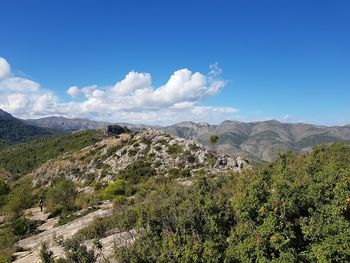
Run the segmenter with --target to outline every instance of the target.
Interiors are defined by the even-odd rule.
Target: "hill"
[[[57,131],[28,124],[21,120],[14,117],[8,113],[0,109],[0,147],[3,147],[5,145],[22,142],[37,138],[50,136],[51,135],[59,134],[59,132]]]
[[[55,136],[51,136],[46,138],[35,139],[31,141],[8,146],[7,148],[0,149],[0,168],[3,168],[14,175],[24,174],[28,172],[49,160],[56,158],[64,153],[76,151],[95,143],[102,139],[103,135],[102,131],[89,130],[89,131],[78,132],[71,134]]]
[[[37,262],[40,258],[52,259],[53,256],[63,258],[60,262],[77,262],[77,258],[85,262],[98,262],[106,258],[113,262],[349,262],[350,258],[350,176],[350,147],[344,144],[336,144],[319,146],[304,154],[282,154],[273,162],[257,168],[250,167],[244,160],[218,156],[195,141],[182,139],[154,129],[104,137],[88,146],[61,154],[42,164],[16,182],[0,180],[0,208],[3,215],[0,234],[0,259],[12,260],[23,263]],[[38,200],[44,200],[44,213],[37,206]]]
[[[195,141],[191,140],[187,140],[167,134],[163,131],[152,129],[146,129],[138,132],[124,133],[117,136],[106,136],[102,140],[91,145],[71,153],[67,153],[49,161],[33,171],[31,175],[34,177],[35,184],[44,185],[62,176],[71,180],[82,182],[93,180],[94,182],[103,181],[112,182],[118,174],[123,173],[131,180],[140,180],[143,178],[136,178],[138,172],[133,172],[133,170],[139,170],[139,176],[144,177],[167,174],[174,178],[181,178],[185,179],[197,173],[207,173],[214,174],[229,170],[238,172],[244,167],[249,166],[248,162],[241,158],[233,159],[227,156],[220,156],[210,151]],[[127,170],[130,174],[126,175]]]

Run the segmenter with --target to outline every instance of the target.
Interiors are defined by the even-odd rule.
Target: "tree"
[[[211,147],[213,151],[217,151],[216,150],[214,145],[219,141],[219,136],[215,134],[214,134],[212,135],[211,135],[210,139]]]
[[[64,180],[57,182],[53,187],[48,190],[46,197],[46,206],[49,212],[54,213],[60,214],[60,213],[69,211],[74,209],[74,205],[75,199],[77,195],[74,184],[72,181],[65,179]]]

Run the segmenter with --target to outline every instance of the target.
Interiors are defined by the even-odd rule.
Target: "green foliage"
[[[350,207],[347,201],[350,196],[350,146],[336,144],[329,146],[319,146],[305,156],[284,155],[269,167],[257,172],[246,172],[238,176],[232,203],[238,223],[233,228],[229,241],[230,245],[226,253],[228,262],[350,262],[350,226],[349,217]]]
[[[11,255],[12,251],[10,250],[5,250],[7,251],[2,251],[0,254],[0,263],[8,263],[12,262],[12,257]]]
[[[30,220],[26,218],[21,217],[12,221],[11,225],[13,234],[22,238],[30,235],[36,232],[37,224],[38,226],[37,222]]]
[[[215,180],[209,181],[205,178],[201,178],[191,187],[184,187],[176,183],[168,182],[161,184],[158,180],[157,190],[150,192],[145,199],[131,208],[126,208],[123,213],[119,214],[117,220],[119,224],[118,229],[122,229],[126,230],[134,228],[143,229],[139,234],[140,236],[131,247],[117,249],[117,256],[121,262],[222,262],[223,258],[223,253],[226,246],[226,238],[229,234],[233,219],[228,197],[222,188],[223,182],[219,180]]]
[[[6,249],[6,248],[10,248],[15,243],[16,239],[16,238],[13,233],[12,229],[10,225],[6,226],[1,226],[0,229],[0,250],[2,251]]]
[[[210,143],[213,151],[217,151],[216,150],[214,145],[219,141],[219,136],[215,134],[214,134],[210,136]]]
[[[342,140],[338,138],[327,134],[328,133],[323,133],[325,134],[320,134],[312,135],[302,139],[296,143],[296,147],[301,148],[311,147],[315,145],[325,144],[330,143],[339,142]]]
[[[69,239],[64,242],[64,249],[67,263],[92,263],[96,262],[96,258],[95,255],[94,250],[87,250],[86,246],[84,245],[77,239],[71,238],[73,239]]]
[[[60,258],[56,260],[53,259],[53,253],[46,244],[42,244],[40,252],[40,257],[43,263],[93,263],[97,262],[97,256],[95,253],[94,249],[88,250],[86,246],[83,243],[82,245],[80,240],[75,238],[71,238],[64,241],[62,245],[64,249],[65,254],[65,258]]]
[[[3,145],[8,144],[22,142],[37,138],[43,137],[59,133],[53,130],[47,129],[32,125],[25,124],[25,123],[17,119],[13,118],[0,118],[0,136],[1,140],[0,147],[2,143]]]
[[[83,240],[99,238],[106,236],[107,233],[111,230],[115,228],[117,224],[116,219],[114,216],[107,216],[109,217],[99,218],[95,219],[94,221],[84,228],[79,231],[75,236],[78,239]]]
[[[191,175],[191,169],[189,168],[177,169],[179,168],[173,168],[169,170],[168,175],[169,177],[174,179],[177,178],[183,178],[190,177]]]
[[[39,254],[40,258],[42,262],[43,263],[55,263],[55,262],[54,258],[53,253],[49,248],[47,244],[48,243],[43,243],[42,242],[41,247]]]
[[[12,174],[23,174],[29,172],[50,159],[52,159],[66,152],[71,152],[79,150],[100,140],[103,137],[101,131],[88,130],[88,131],[79,132],[71,134],[45,138],[35,140],[11,146],[0,150],[0,167],[4,168]]]
[[[174,158],[181,154],[183,151],[183,146],[179,144],[174,144],[172,145],[168,145],[168,147],[167,152]]]
[[[32,194],[32,189],[31,182],[29,181],[22,181],[18,183],[20,184],[14,186],[10,191],[6,198],[6,203],[4,207],[4,211],[8,214],[13,217],[19,217],[23,210],[24,210],[31,207],[33,203],[34,200]]]
[[[48,211],[55,214],[59,214],[71,211],[75,208],[75,200],[77,195],[74,184],[72,181],[66,179],[62,179],[64,180],[59,181],[52,187],[47,191],[45,204]]]
[[[116,215],[117,228],[123,231],[138,229],[137,239],[131,246],[118,248],[117,255],[120,262],[308,262],[350,262],[350,147],[342,144],[333,145],[315,147],[312,152],[304,155],[296,155],[289,153],[281,156],[274,162],[256,170],[246,170],[233,176],[223,176],[210,179],[199,177],[192,186],[181,185],[170,179],[151,178],[140,184],[140,189],[133,199],[135,203],[118,207]]]
[[[156,172],[151,166],[151,164],[141,159],[134,162],[129,165],[123,170],[120,172],[119,177],[125,180],[130,184],[135,184],[150,177],[155,176]]]
[[[215,134],[213,135],[211,135],[210,138],[210,143],[212,144],[216,144],[219,140],[219,136]]]
[[[10,189],[8,185],[4,180],[5,179],[0,178],[0,207],[2,207],[4,205],[6,197],[9,193]]]
[[[112,183],[110,184],[102,191],[100,195],[102,199],[106,200],[107,199],[112,199],[119,195],[124,195],[125,193],[126,185],[126,181],[122,179],[117,179]]]

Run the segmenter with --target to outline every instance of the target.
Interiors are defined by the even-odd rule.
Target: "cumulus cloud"
[[[0,58],[0,107],[20,117],[39,117],[51,115],[62,115],[70,117],[83,117],[106,120],[114,122],[123,121],[123,122],[165,124],[186,120],[215,122],[232,116],[238,110],[232,107],[211,107],[202,105],[207,97],[217,95],[227,82],[220,78],[221,70],[217,64],[211,65],[209,69],[209,73],[205,75],[199,72],[193,72],[186,68],[175,71],[163,85],[156,87],[152,86],[152,79],[149,73],[131,71],[121,80],[114,85],[103,87],[92,85],[84,87],[72,86],[68,88],[66,92],[70,97],[79,99],[66,102],[59,101],[53,92],[43,90],[37,82],[12,75],[10,66],[7,60]]]
[[[0,79],[2,79],[9,76],[11,72],[11,68],[10,65],[4,58],[0,57]]]
[[[68,87],[67,93],[68,95],[74,98],[78,97],[80,95],[80,91],[77,86],[73,86],[69,88]]]
[[[116,83],[114,87],[112,88],[112,92],[114,92],[121,95],[125,95],[130,93],[136,90],[144,89],[145,88],[149,88],[151,85],[151,75],[148,73],[140,73],[132,71],[125,76],[125,78],[121,81]]]
[[[41,89],[40,84],[32,80],[16,76],[11,71],[11,66],[4,58],[0,57],[0,108],[1,108],[11,113],[21,117],[32,117],[41,116],[47,114],[54,114],[58,105],[58,99],[53,93]]]

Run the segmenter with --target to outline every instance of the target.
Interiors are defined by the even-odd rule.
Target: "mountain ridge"
[[[272,120],[249,122],[243,122],[235,120],[225,120],[220,123],[215,125],[204,122],[198,123],[191,121],[186,121],[167,126],[156,126],[141,124],[119,123],[112,123],[125,126],[132,130],[140,130],[146,128],[152,128],[165,131],[170,134],[186,139],[195,140],[210,148],[210,137],[213,133],[219,135],[219,141],[216,146],[219,153],[223,154],[227,154],[233,157],[242,156],[254,160],[272,161],[279,153],[288,151],[303,152],[310,150],[314,146],[320,144],[325,144],[333,142],[350,142],[350,125],[338,126],[326,126],[303,123],[283,123],[276,120]],[[17,119],[4,111],[0,111],[0,117],[4,116],[22,121],[26,124],[46,129],[60,130],[63,134],[82,130],[95,129],[102,129],[112,124],[111,122],[97,121],[81,118],[68,118],[59,116],[36,119],[23,120]]]

